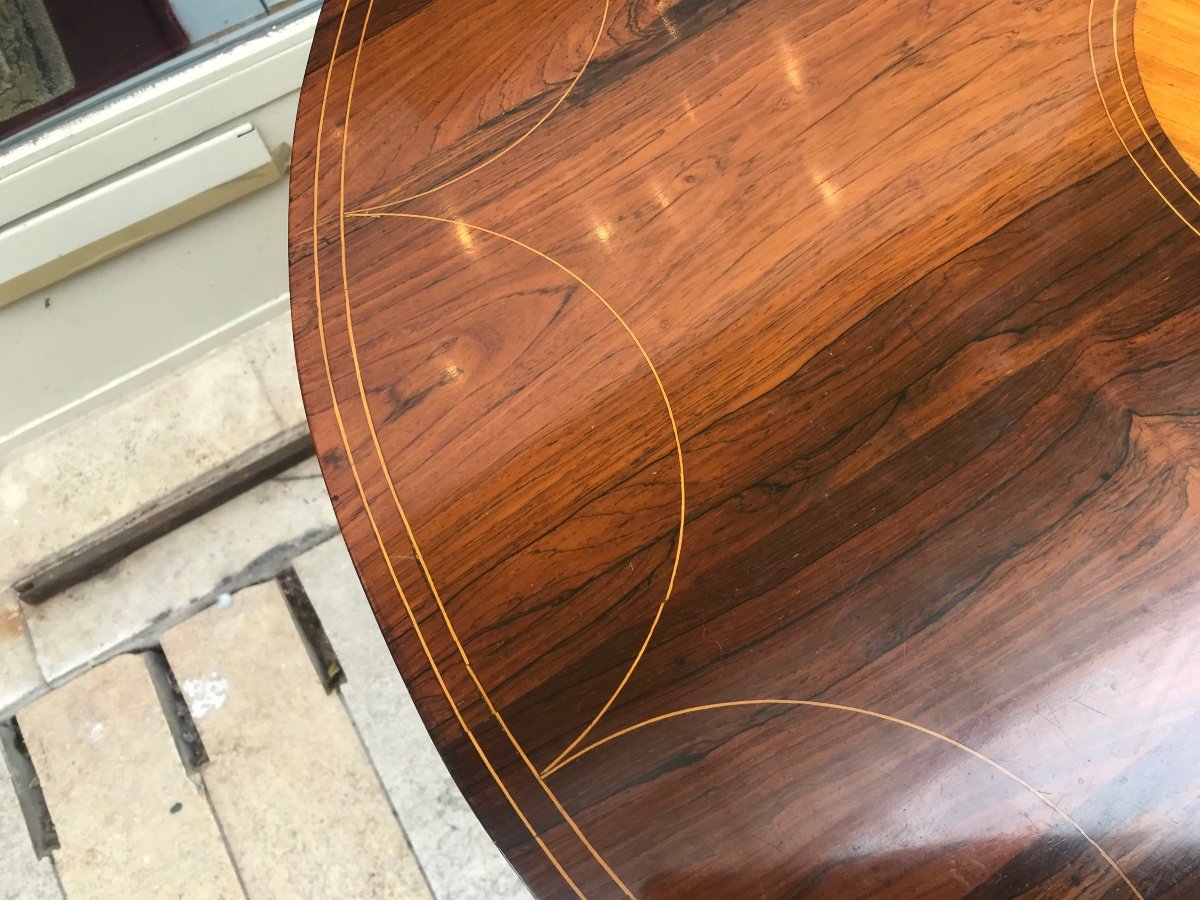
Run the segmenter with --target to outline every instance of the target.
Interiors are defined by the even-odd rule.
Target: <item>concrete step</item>
[[[122,655],[92,670],[20,711],[18,719],[62,846],[53,854],[66,894],[73,900],[131,900],[171,897],[230,899],[244,896],[203,789],[184,769],[143,655]]]
[[[531,896],[468,806],[436,750],[391,657],[341,538],[324,543],[294,560],[296,572],[331,641],[347,679],[341,690],[351,715],[397,811],[435,896],[442,900],[528,900]]]
[[[326,694],[277,584],[270,582],[238,592],[227,607],[215,606],[165,633],[161,643],[189,706],[209,758],[203,776],[250,900],[341,897],[428,900],[429,890],[375,772],[337,693]]]

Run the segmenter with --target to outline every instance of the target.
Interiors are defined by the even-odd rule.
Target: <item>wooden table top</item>
[[[395,659],[448,766],[495,840],[539,897],[1200,897],[1200,256],[1200,181],[1165,136],[1138,76],[1133,0],[870,0],[329,0],[317,32],[296,128],[291,229],[293,314],[300,373],[316,446],[343,531]]]

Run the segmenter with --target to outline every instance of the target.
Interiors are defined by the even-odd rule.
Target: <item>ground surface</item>
[[[518,898],[527,895],[446,774],[389,656],[333,522],[321,479],[309,461],[144,548],[112,568],[38,607],[19,604],[11,590],[0,591],[0,718],[22,734],[34,776],[8,758],[0,785],[0,899],[186,897]],[[301,419],[285,319],[259,328],[174,376],[0,459],[0,514],[13,551],[0,565],[0,584],[8,585],[25,567]],[[328,667],[321,671],[277,579],[290,569],[319,620],[344,681],[327,693]],[[39,860],[21,803],[40,787],[58,845]],[[185,703],[171,701],[171,677]],[[199,740],[176,740],[191,729]]]

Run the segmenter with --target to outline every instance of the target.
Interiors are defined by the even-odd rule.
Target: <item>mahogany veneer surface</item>
[[[1200,185],[1160,129],[1137,76],[1131,0],[1111,7],[1074,0],[682,0],[329,0],[318,28],[296,127],[291,233],[294,328],[302,385],[317,449],[344,534],[394,656],[451,771],[495,840],[539,897],[1200,897]]]

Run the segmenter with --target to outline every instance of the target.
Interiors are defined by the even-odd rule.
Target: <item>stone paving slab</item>
[[[45,688],[43,674],[37,667],[11,585],[18,576],[51,555],[243,453],[303,419],[290,344],[290,316],[281,315],[249,331],[203,357],[129,395],[24,444],[0,446],[0,693],[0,717]],[[47,677],[57,679],[107,653],[165,609],[191,597],[165,596],[160,603],[148,602],[141,591],[132,605],[111,599],[102,586],[91,585],[57,603],[81,608],[79,614],[27,609],[31,616],[48,619],[39,638]]]
[[[97,663],[135,647],[147,646],[223,594],[271,577],[295,555],[325,541],[322,549],[298,561],[351,679],[343,698],[366,745],[347,743],[372,762],[415,842],[439,900],[523,900],[529,896],[462,799],[435,751],[388,654],[339,538],[332,514],[315,462],[307,462],[137,552],[116,566],[38,607],[20,605],[9,586],[19,571],[304,419],[295,372],[288,315],[274,318],[188,366],[23,446],[0,446],[0,531],[6,536],[0,567],[0,719],[20,710],[21,719],[43,724],[44,712],[75,694],[76,714],[97,685],[102,691],[125,656],[90,671]],[[0,899],[58,897],[60,888],[49,860],[36,861],[7,782],[0,786]],[[405,847],[399,876],[380,875],[358,896],[429,896]],[[192,702],[211,706],[227,699],[219,685],[208,685]],[[388,830],[374,822],[363,833],[377,843]],[[47,683],[66,685],[28,708],[23,705],[47,691]]]
[[[430,892],[339,696],[325,692],[276,583],[270,582],[236,593],[227,607],[214,606],[163,635],[163,648],[190,707],[209,757],[203,778],[251,900],[351,898],[391,898],[425,900]]]
[[[71,900],[154,900],[165,897],[230,900],[244,896],[203,790],[185,773],[143,656],[128,654],[114,659],[31,704],[18,718],[62,846],[53,853],[63,885]]]
[[[442,900],[528,900],[531,895],[484,830],[453,781],[427,733],[393,661],[363,591],[342,540],[338,537],[305,553],[293,564],[348,677],[341,689],[351,715],[397,811],[435,896]]]
[[[161,629],[208,603],[218,594],[270,576],[286,565],[291,556],[336,533],[336,523],[315,459],[308,460],[142,548],[104,572],[69,589],[40,606],[25,606],[25,616],[42,671],[48,681],[56,681],[118,650],[141,635]]]
[[[22,446],[0,449],[0,522],[5,532],[5,552],[0,560],[0,583],[10,583],[19,572],[250,449],[284,429],[256,367],[266,347],[278,342],[269,322],[116,403],[99,408]]]

